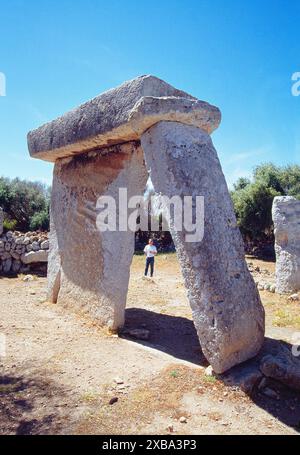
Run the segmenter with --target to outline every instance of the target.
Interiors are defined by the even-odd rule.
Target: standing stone
[[[78,308],[94,317],[102,324],[108,325],[113,330],[123,325],[131,261],[134,251],[134,231],[99,232],[96,223],[98,212],[96,206],[99,196],[112,196],[117,203],[119,195],[119,188],[127,188],[129,198],[134,195],[143,194],[147,178],[142,149],[136,142],[130,142],[125,144],[65,160],[56,160],[52,190],[50,248],[48,271],[48,297],[50,301]]]
[[[203,352],[211,364],[216,373],[221,373],[233,366],[256,355],[262,345],[264,337],[264,311],[254,282],[245,262],[243,244],[236,220],[231,200],[218,158],[209,135],[199,128],[174,122],[160,122],[145,132],[141,140],[147,167],[150,171],[155,191],[169,197],[176,195],[182,196],[204,196],[204,239],[199,242],[186,242],[186,230],[179,231],[175,229],[174,214],[170,214],[170,229],[175,245],[192,310],[195,325]]]
[[[272,214],[274,225],[276,264],[276,292],[281,294],[294,292],[300,290],[300,201],[290,196],[280,196],[274,198],[272,209]]]

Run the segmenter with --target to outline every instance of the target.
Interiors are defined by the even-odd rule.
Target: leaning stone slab
[[[118,144],[139,139],[146,130],[160,120],[175,121],[196,126],[209,133],[215,130],[219,125],[221,116],[219,109],[205,102],[201,101],[153,76],[141,76],[104,93],[53,121],[44,125],[28,134],[28,147],[32,157],[54,162],[58,159],[94,150],[114,144]]]
[[[178,196],[183,200],[184,196],[204,196],[204,236],[202,241],[187,242],[188,231],[176,229],[176,220],[172,211],[170,215],[170,229],[175,245],[193,314],[193,318],[203,352],[216,373],[222,373],[235,365],[255,356],[261,348],[264,338],[264,312],[256,286],[245,261],[243,243],[236,221],[232,203],[218,157],[209,135],[201,129],[195,127],[173,122],[160,122],[145,132],[141,140],[147,167],[150,171],[151,178],[155,191],[169,197]]]
[[[276,292],[281,294],[294,292],[300,290],[300,201],[290,196],[274,197],[272,210],[272,214],[274,225],[276,264]]]

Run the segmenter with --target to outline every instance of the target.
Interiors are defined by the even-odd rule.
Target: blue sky
[[[11,0],[0,2],[0,71],[6,75],[6,97],[0,97],[0,131],[1,175],[51,182],[52,164],[29,158],[26,142],[26,133],[30,130],[104,91],[141,74],[154,74],[177,87],[218,106],[222,112],[222,124],[213,136],[229,186],[239,177],[249,175],[256,164],[268,161],[283,164],[299,162],[300,152],[300,98],[291,95],[292,74],[300,70],[300,2],[296,0],[222,0],[150,1],[138,0],[116,1],[88,0],[32,1]]]

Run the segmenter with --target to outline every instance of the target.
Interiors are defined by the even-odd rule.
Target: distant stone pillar
[[[186,241],[187,230],[178,231],[175,226],[176,221],[171,212],[170,229],[177,252],[202,350],[216,372],[221,373],[238,363],[242,362],[256,355],[262,345],[264,337],[264,312],[256,286],[245,262],[243,244],[236,220],[231,200],[218,158],[209,135],[197,127],[184,125],[180,123],[163,121],[148,129],[142,136],[141,142],[155,191],[169,197],[179,195],[182,200],[184,196],[204,196],[204,240],[190,243]]]
[[[276,263],[276,292],[281,294],[294,292],[300,290],[300,201],[290,196],[280,196],[274,198],[272,209],[272,216],[274,224]]]
[[[117,205],[119,188],[127,188],[129,198],[134,195],[143,194],[147,179],[142,150],[134,141],[65,160],[59,160],[55,162],[51,207],[50,251],[48,269],[48,297],[50,301],[76,308],[93,316],[99,323],[115,329],[123,325],[131,261],[134,251],[134,232],[130,231],[100,232],[96,225],[97,213],[96,203],[100,196],[113,196]]]

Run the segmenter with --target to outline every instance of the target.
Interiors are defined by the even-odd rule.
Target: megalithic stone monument
[[[274,198],[272,209],[272,214],[274,225],[276,264],[276,292],[282,294],[300,291],[300,201],[291,196],[278,196]]]
[[[176,248],[202,350],[216,372],[220,373],[256,355],[264,340],[264,313],[256,287],[245,262],[242,240],[236,221],[230,197],[217,155],[209,135],[218,127],[221,117],[219,109],[169,85],[154,76],[142,76],[104,93],[55,120],[27,134],[30,156],[55,163],[51,206],[50,251],[48,269],[48,297],[50,301],[87,312],[104,325],[116,330],[123,325],[130,266],[134,249],[134,232],[117,228],[113,231],[98,230],[97,220],[98,210],[97,203],[102,196],[117,198],[118,189],[127,188],[127,196],[143,194],[149,171],[156,191],[170,197],[204,196],[204,236],[201,241],[187,242],[184,230],[177,230],[174,218],[169,217],[170,229]]]

